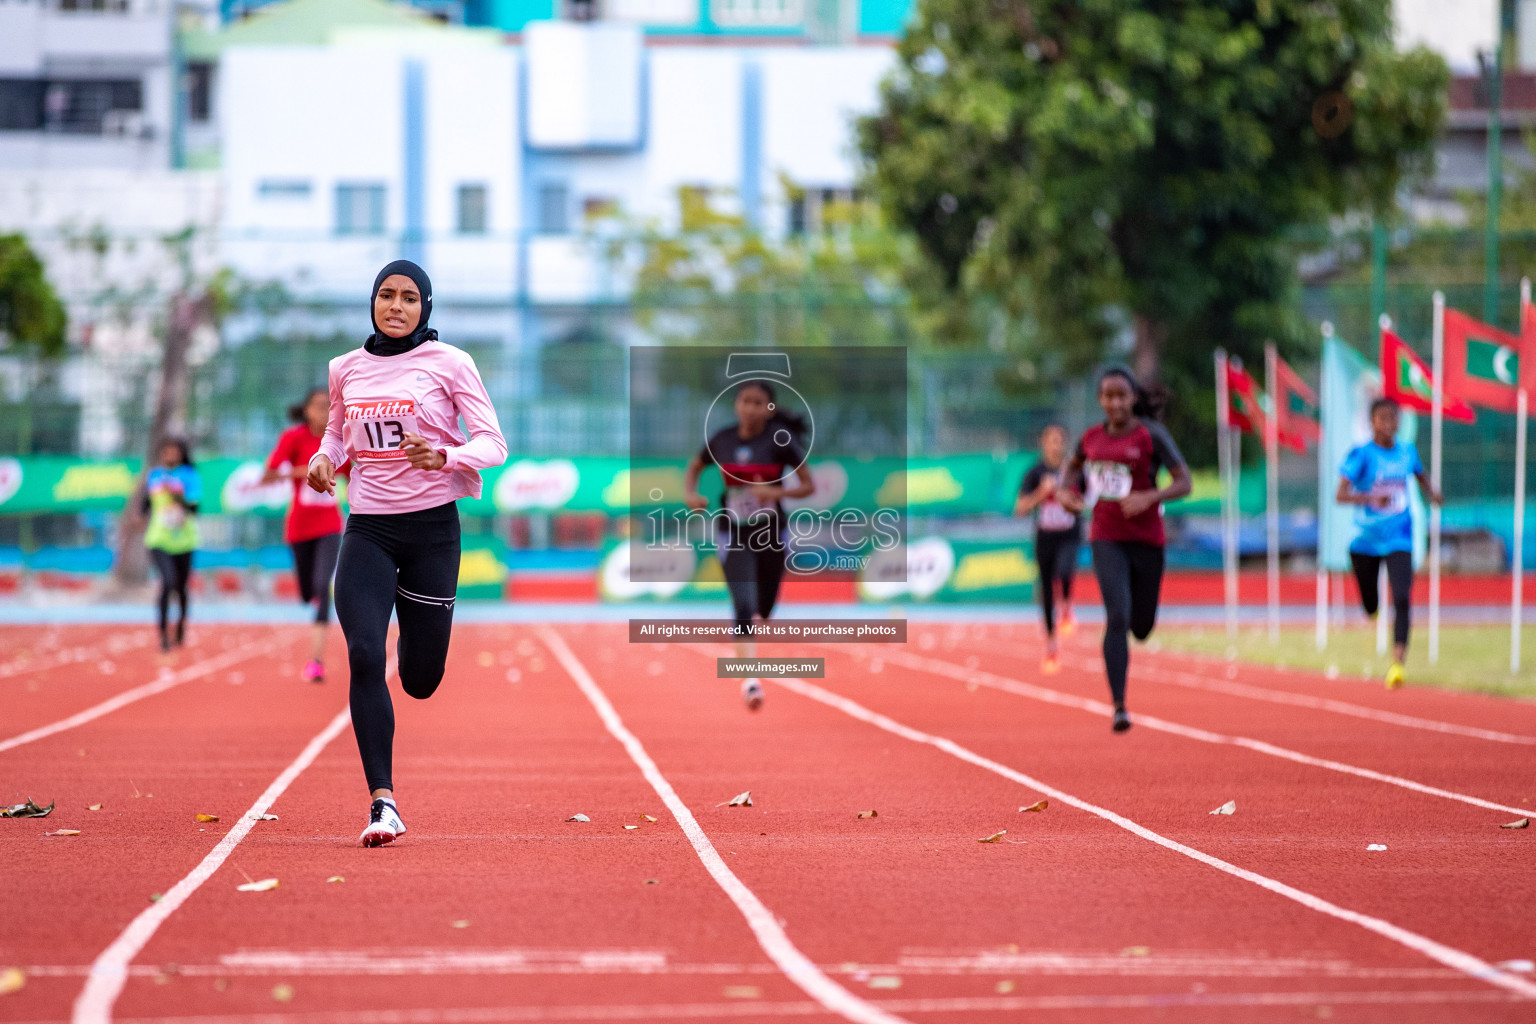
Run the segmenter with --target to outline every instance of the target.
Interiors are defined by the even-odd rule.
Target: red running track
[[[443,688],[427,703],[396,695],[398,798],[411,831],[390,848],[358,846],[367,801],[338,679],[319,687],[297,682],[304,627],[203,627],[173,665],[129,634],[97,627],[0,631],[0,800],[58,800],[53,817],[0,822],[0,861],[7,884],[0,964],[23,968],[25,987],[0,996],[0,1019],[259,1024],[421,1024],[504,1021],[843,1020],[1516,1021],[1536,1018],[1533,833],[1497,827],[1535,799],[1536,705],[1332,680],[1159,655],[1133,654],[1131,708],[1144,722],[1123,737],[1109,733],[1091,637],[1075,638],[1060,676],[1040,678],[1031,626],[913,624],[908,645],[774,650],[827,657],[825,680],[770,684],[766,710],[748,715],[704,648],[626,644],[624,625],[460,626]],[[273,891],[238,892],[247,879],[279,878]],[[751,808],[721,805],[750,789]],[[255,807],[279,820],[242,820]],[[1207,813],[1231,798],[1235,815]],[[1043,795],[1046,812],[1020,813]]]

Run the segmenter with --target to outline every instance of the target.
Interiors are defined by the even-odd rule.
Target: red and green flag
[[[1241,362],[1234,358],[1227,362],[1228,418],[1230,425],[1246,433],[1263,436],[1265,417],[1259,386],[1253,377],[1242,367]]]
[[[1521,338],[1447,307],[1444,311],[1445,392],[1470,405],[1508,413],[1517,412],[1517,391],[1521,378]]]
[[[1278,442],[1298,453],[1305,453],[1309,445],[1317,443],[1321,437],[1318,396],[1287,363],[1276,357],[1275,410]]]
[[[1433,410],[1433,380],[1431,370],[1405,341],[1390,330],[1383,328],[1381,332],[1381,368],[1384,397],[1395,399],[1405,408],[1427,413]],[[1442,396],[1444,418],[1467,423],[1475,422],[1475,414],[1469,405],[1447,394]]]

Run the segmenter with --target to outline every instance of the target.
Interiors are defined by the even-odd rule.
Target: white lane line
[[[343,708],[305,747],[196,867],[165,893],[163,899],[143,910],[93,962],[88,978],[73,1007],[72,1024],[110,1024],[114,1005],[127,980],[129,965],[161,926],[220,867],[268,809],[321,752],[350,722],[349,708]],[[386,678],[393,671],[391,664],[386,670]]]
[[[1343,701],[1210,678],[1196,673],[1141,664],[1143,655],[1139,653],[1133,676],[1190,688],[1277,704],[1326,711],[1361,719],[1421,730],[1511,744],[1536,746],[1536,737],[1468,726],[1378,709]],[[1102,668],[1101,663],[1072,658],[1071,667],[1096,672]],[[986,646],[990,651],[1009,657],[1023,657],[990,642]],[[1153,657],[1159,657],[1164,652],[1146,652]]]
[[[1502,970],[1480,958],[1384,920],[1340,906],[1315,895],[1228,862],[1168,838],[1117,813],[1074,796],[944,738],[905,725],[842,696],[804,680],[766,677],[779,685],[907,740],[930,746],[1100,818],[1160,846],[1293,901],[1316,912],[1354,924],[1474,978],[1529,999],[1536,999],[1536,983]]]
[[[1301,764],[1330,770],[1396,786],[1423,794],[1456,801],[1525,818],[1531,814],[1531,809],[1505,805],[1393,775],[1324,758],[1319,758],[1263,741],[1246,737],[1221,734],[1144,714],[1133,716],[1135,724],[1202,742],[1238,747]],[[1107,717],[1113,715],[1113,706],[1107,703],[1027,683],[978,669],[969,669],[943,660],[893,652],[883,652],[878,656],[884,661],[1042,701]],[[861,652],[855,657],[868,657]]]
[[[628,730],[608,699],[564,641],[551,627],[543,626],[538,633],[592,705],[610,734],[620,742],[678,823],[707,871],[740,911],[764,952],[791,981],[825,1010],[862,1024],[896,1024],[903,1019],[879,1008],[837,984],[793,944],[771,911],[728,867],[690,811],[661,772],[636,736]]]
[[[221,670],[239,662],[270,650],[275,644],[270,638],[250,642],[234,650],[199,663],[149,683],[133,688],[69,717],[0,741],[0,753],[80,726],[140,700],[166,691],[184,683]]]
[[[180,1016],[123,1019],[122,1024],[525,1024],[545,1022],[720,1019],[823,1016],[826,1011],[813,1001],[773,1001],[745,999],[727,1003],[619,1004],[511,1007],[479,1007],[360,1011],[313,1011],[309,1012]],[[1041,1010],[1160,1009],[1166,1007],[1211,1007],[1498,1004],[1519,1002],[1518,998],[1502,992],[1469,990],[1461,991],[1342,991],[1132,994],[958,997],[938,997],[877,1000],[878,1005],[895,1013],[972,1013]],[[54,1022],[32,1021],[16,1024],[50,1024]]]

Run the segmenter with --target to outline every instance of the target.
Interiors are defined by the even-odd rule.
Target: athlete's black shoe
[[[1113,731],[1119,733],[1124,732],[1131,728],[1132,723],[1124,707],[1115,707],[1112,724]]]

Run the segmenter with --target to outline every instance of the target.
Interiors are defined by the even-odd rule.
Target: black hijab
[[[401,259],[389,263],[377,274],[370,297],[370,318],[378,291],[385,279],[393,275],[407,276],[414,282],[421,296],[421,316],[416,328],[407,336],[396,338],[383,333],[375,319],[373,323],[374,331],[364,343],[365,349],[372,354],[382,356],[393,356],[409,351],[423,343],[438,338],[437,331],[428,327],[432,306],[432,289],[430,280],[425,271],[412,261]]]

